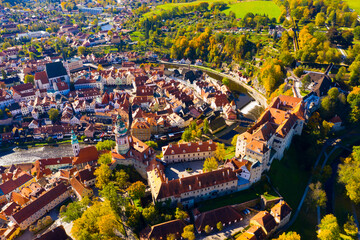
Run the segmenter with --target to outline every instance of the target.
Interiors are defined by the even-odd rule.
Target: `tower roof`
[[[120,114],[117,116],[116,131],[117,134],[121,134],[121,135],[126,133],[127,131],[127,129],[125,125],[124,121],[122,121]]]
[[[79,144],[78,141],[77,137],[72,129],[71,143],[72,145],[75,144]]]

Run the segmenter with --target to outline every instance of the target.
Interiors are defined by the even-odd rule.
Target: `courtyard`
[[[203,166],[204,162],[204,160],[199,160],[201,161],[195,161],[176,163],[167,165],[165,170],[165,174],[169,180],[177,179],[187,177],[192,175],[196,175],[202,173]]]

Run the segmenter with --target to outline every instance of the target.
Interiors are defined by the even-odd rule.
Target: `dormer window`
[[[197,149],[198,153],[200,150],[199,146]]]
[[[208,150],[211,151],[211,147],[209,145]]]

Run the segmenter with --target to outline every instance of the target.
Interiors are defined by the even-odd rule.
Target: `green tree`
[[[214,170],[218,169],[218,164],[217,160],[213,157],[209,158],[207,158],[204,163],[203,167],[203,171],[206,172],[210,172]]]
[[[187,142],[191,141],[192,137],[192,132],[191,130],[187,128],[187,130],[186,128],[182,135],[182,140],[186,142]]]
[[[235,147],[236,147],[238,136],[239,138],[239,134],[236,134],[233,138],[231,142],[231,145]]]
[[[357,224],[356,224],[353,216],[348,216],[348,220],[347,221],[344,225],[344,227],[343,227],[346,234],[350,236],[355,237],[358,233],[358,229]]]
[[[51,108],[48,112],[49,119],[54,123],[58,118],[59,116],[59,110],[55,108]]]
[[[339,177],[339,182],[345,185],[346,192],[348,197],[356,204],[360,203],[360,186],[359,182],[360,176],[360,167],[359,169],[360,161],[360,146],[354,146],[353,151],[350,157],[346,158],[343,163],[339,165],[339,171],[338,169]]]
[[[111,163],[112,159],[111,153],[104,153],[102,154],[101,154],[98,160],[98,164],[105,164],[107,165]]]
[[[34,76],[32,75],[26,75],[24,78],[24,83],[30,83],[34,85]]]
[[[180,219],[183,220],[188,218],[189,217],[187,212],[183,210],[178,207],[177,206],[175,213],[175,217],[176,219]]]
[[[119,188],[123,189],[127,188],[129,184],[128,179],[129,181],[129,175],[122,169],[119,171],[115,172],[115,175],[116,183],[119,187]]]
[[[315,21],[316,26],[323,26],[325,25],[326,17],[324,13],[323,12],[319,12],[316,16]]]
[[[204,134],[207,134],[209,131],[209,123],[207,118],[206,118],[203,123],[203,130]]]
[[[152,148],[157,149],[158,147],[158,146],[157,142],[151,141],[146,141],[145,144]]]
[[[192,225],[188,225],[184,227],[183,232],[181,235],[184,239],[191,240],[195,240],[196,238],[195,239],[194,229],[194,225],[190,224]]]
[[[144,197],[146,188],[145,184],[140,181],[138,181],[130,185],[127,189],[127,191],[132,198],[135,199],[142,199],[140,198]]]
[[[143,209],[142,214],[144,218],[145,221],[151,225],[154,225],[158,223],[158,218],[159,214],[154,205],[151,204],[149,207]]]
[[[62,217],[64,221],[69,223],[81,217],[87,206],[88,205],[83,204],[83,202],[79,201],[74,201],[76,202],[69,203],[65,209],[64,211],[60,212],[60,216]]]
[[[79,46],[81,47],[78,47],[78,54],[79,56],[83,56],[86,50],[87,49],[83,46]]]
[[[207,235],[208,234],[211,232],[211,229],[209,225],[206,225],[204,229]]]
[[[7,75],[4,69],[1,70],[2,77],[3,79],[7,79]]]
[[[304,69],[301,67],[296,67],[298,68],[294,69],[293,73],[294,71],[294,73],[297,77],[301,77],[304,73]]]
[[[355,27],[353,31],[354,37],[355,39],[360,40],[360,26],[356,26],[358,27]]]
[[[310,190],[309,199],[311,204],[315,206],[324,207],[326,206],[327,196],[326,198],[326,193],[322,188],[322,184],[319,182],[315,183],[317,184],[311,183],[309,186]]]
[[[332,214],[328,214],[322,218],[320,225],[318,226],[319,228],[317,236],[320,240],[336,240],[340,239],[340,228],[337,221],[336,217]]]
[[[116,145],[116,142],[111,140],[105,140],[101,142],[98,142],[96,145],[97,150],[100,151],[106,150],[109,151],[113,149]]]
[[[223,226],[222,222],[218,222],[216,226],[218,230],[218,231],[222,231],[223,230]]]
[[[103,189],[110,181],[111,174],[111,170],[107,164],[102,164],[95,170],[94,174],[96,177],[96,182],[95,186],[100,189]]]
[[[216,149],[214,153],[215,158],[219,161],[223,161],[226,153],[225,146],[223,143],[217,143],[217,145]]]
[[[116,231],[122,233],[120,234],[125,234],[125,231],[119,217],[111,207],[111,203],[107,200],[103,202],[94,202],[94,204],[85,210],[81,217],[74,221],[71,231],[72,236],[76,239],[86,240],[109,239],[118,239]]]
[[[301,239],[300,235],[295,232],[287,232],[289,233],[284,233],[277,238],[276,240],[301,240]]]

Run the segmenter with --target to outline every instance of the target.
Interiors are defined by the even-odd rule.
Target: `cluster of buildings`
[[[247,229],[236,240],[265,240],[272,236],[274,232],[282,227],[289,222],[291,216],[292,210],[287,203],[280,199],[270,210],[270,212],[266,211],[260,211],[252,210],[256,213],[249,217],[244,215],[243,211],[236,206],[227,206],[200,213],[197,208],[192,211],[194,216],[194,234],[204,234],[209,230],[205,230],[206,228],[210,229],[210,232],[216,231],[219,223],[224,227],[226,227],[237,224],[237,225],[242,226]],[[181,239],[184,227],[190,224],[189,219],[183,220],[174,220],[155,225],[147,228],[143,230],[140,236],[140,240],[161,239],[165,239],[170,235],[175,235],[175,239]],[[248,228],[246,222],[247,220],[249,223]]]
[[[132,119],[128,126],[133,136],[142,141],[164,137],[168,138],[170,134],[177,133],[176,137],[181,136],[181,131],[189,125],[192,120],[201,121],[198,117],[208,117],[210,125],[210,131],[215,131],[220,127],[226,127],[224,120],[237,120],[237,112],[235,102],[229,100],[231,93],[227,87],[208,77],[200,71],[195,72],[187,69],[170,71],[163,66],[153,67],[146,65],[140,68],[134,62],[123,62],[119,68],[111,67],[107,69],[91,70],[83,65],[82,58],[51,62],[46,60],[27,65],[27,72],[34,74],[34,83],[22,83],[19,78],[12,78],[12,82],[4,80],[0,82],[4,84],[5,88],[0,90],[0,109],[6,113],[0,118],[0,125],[7,125],[16,127],[0,134],[0,143],[10,143],[20,139],[24,141],[34,139],[39,140],[48,138],[61,139],[69,136],[71,130],[75,130],[80,134],[92,138],[106,133],[109,137],[115,137],[111,132],[116,117],[119,113],[125,120]],[[50,121],[48,115],[49,109],[56,109],[60,112],[58,120]],[[223,122],[220,126],[210,119],[217,115]]]

